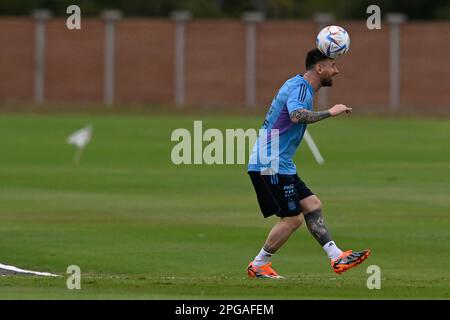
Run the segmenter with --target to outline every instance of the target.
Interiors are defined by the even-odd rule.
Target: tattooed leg
[[[319,242],[322,247],[331,240],[331,236],[323,220],[321,210],[320,208],[313,211],[304,214],[305,221],[308,229],[315,239]]]

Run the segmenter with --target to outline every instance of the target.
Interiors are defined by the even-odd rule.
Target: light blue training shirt
[[[293,123],[290,118],[289,114],[293,111],[299,109],[313,110],[313,99],[314,91],[309,82],[300,75],[296,75],[285,82],[273,100],[271,106],[268,111],[264,122],[261,129],[267,129],[267,134],[261,134],[261,131],[251,153],[247,171],[262,171],[271,166],[265,161],[260,159],[261,152],[270,154],[272,141],[271,136],[271,129],[278,129],[278,173],[292,175],[297,173],[296,166],[293,161],[293,157],[302,140],[307,125],[302,123]],[[266,149],[263,152],[262,148]]]

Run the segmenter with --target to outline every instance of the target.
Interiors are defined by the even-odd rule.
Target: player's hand
[[[352,108],[350,108],[342,104],[337,104],[328,110],[333,117],[338,115],[344,112],[349,113],[353,112],[352,111]]]

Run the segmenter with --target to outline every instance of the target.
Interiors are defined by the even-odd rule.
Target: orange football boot
[[[334,272],[340,274],[362,263],[366,259],[368,258],[371,252],[369,248],[360,252],[353,252],[350,250],[344,252],[336,259],[331,261],[331,265]]]
[[[268,263],[262,266],[254,266],[253,261],[248,265],[247,269],[247,273],[250,279],[251,278],[263,278],[278,279],[282,279],[283,277],[277,274],[275,270],[271,267],[271,262]]]

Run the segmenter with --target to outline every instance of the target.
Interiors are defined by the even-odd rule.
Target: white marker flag
[[[306,129],[304,135],[305,141],[306,141],[318,164],[322,165],[324,164],[324,160],[319,150],[311,136],[307,130]]]
[[[2,264],[0,262],[0,275],[17,274],[29,274],[34,275],[45,276],[58,277],[58,275],[53,274],[46,272],[40,272],[28,270],[21,269],[14,266]]]
[[[90,142],[92,135],[92,133],[93,129],[91,125],[89,125],[84,128],[78,130],[70,135],[67,139],[67,143],[70,144],[77,146],[77,152],[75,155],[74,161],[77,165],[78,164],[81,158],[81,156],[86,145]]]

